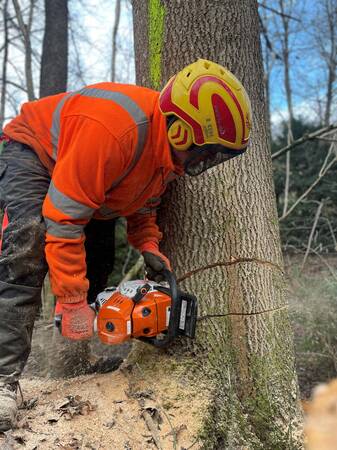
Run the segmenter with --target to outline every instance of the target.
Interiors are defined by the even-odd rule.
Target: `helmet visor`
[[[234,157],[242,154],[245,150],[238,151],[229,149],[221,145],[213,144],[207,144],[209,145],[198,146],[194,145],[188,152],[189,156],[185,162],[184,167],[185,173],[191,176],[197,176],[209,169],[225,162]]]

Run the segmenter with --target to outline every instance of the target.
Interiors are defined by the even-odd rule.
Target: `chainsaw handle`
[[[163,339],[151,338],[139,338],[144,341],[152,344],[158,348],[164,348],[168,346],[174,339],[178,334],[178,327],[177,325],[179,321],[179,312],[178,291],[176,278],[174,274],[169,269],[165,269],[161,272],[168,283],[170,288],[171,304],[170,316],[168,328],[167,333]]]

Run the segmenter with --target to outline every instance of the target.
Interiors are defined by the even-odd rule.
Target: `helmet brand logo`
[[[203,128],[204,130],[204,134],[206,138],[212,137],[214,134],[213,125],[212,127],[211,119],[209,118],[206,119],[206,124]]]
[[[251,122],[248,114],[247,113],[246,118],[245,124],[248,130],[252,129],[251,128]]]

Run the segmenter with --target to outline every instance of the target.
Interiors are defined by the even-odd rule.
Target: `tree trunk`
[[[166,352],[145,348],[141,358],[139,348],[129,358],[149,373],[149,382],[167,370],[177,386],[188,382],[197,395],[200,391],[207,393],[207,402],[200,412],[201,418],[199,429],[200,449],[301,449],[301,418],[291,330],[288,315],[288,307],[285,297],[285,284],[266,122],[257,4],[255,0],[244,0],[240,2],[208,0],[189,1],[133,0],[137,82],[141,84],[158,88],[178,70],[199,57],[211,59],[228,67],[244,84],[252,101],[254,123],[252,143],[246,154],[196,178],[184,178],[172,185],[164,200],[161,212],[161,223],[164,234],[163,249],[170,257],[178,277],[184,279],[179,288],[196,294],[199,300],[199,318],[196,339],[189,345],[179,342]]]
[[[331,116],[331,111],[333,103],[334,89],[334,84],[336,79],[337,59],[337,34],[336,30],[337,10],[337,0],[328,1],[330,0],[325,0],[323,6],[325,10],[325,14],[327,23],[327,33],[330,48],[328,52],[323,52],[322,57],[325,59],[327,67],[328,75],[327,85],[326,102],[324,118],[324,125],[327,126],[330,124]]]
[[[13,3],[19,28],[22,34],[24,44],[25,56],[25,73],[27,89],[28,96],[28,100],[31,101],[35,99],[34,86],[33,81],[32,60],[31,35],[31,31],[33,19],[33,15],[35,3],[35,0],[30,0],[29,7],[29,13],[28,22],[27,26],[24,22],[21,9],[18,0],[13,0]]]
[[[45,0],[45,28],[41,63],[40,82],[40,97],[51,95],[66,91],[67,87],[68,53],[68,0],[55,0],[51,1]]]
[[[289,33],[290,35],[289,26],[289,17],[285,13],[285,0],[279,0],[279,5],[281,13],[281,20],[283,28],[282,47],[282,54],[284,66],[284,80],[287,104],[288,112],[288,117],[287,124],[288,128],[287,145],[290,145],[293,141],[293,136],[292,127],[294,116],[293,112],[292,97],[292,93],[290,77],[290,64],[289,57],[290,53],[289,44]],[[286,166],[285,181],[284,196],[283,215],[285,215],[287,211],[288,207],[290,180],[291,165],[290,162],[291,153],[287,151],[286,158]]]
[[[112,47],[111,68],[111,81],[115,83],[116,73],[116,66],[117,44],[117,36],[120,18],[121,8],[121,2],[120,0],[116,0],[115,13],[113,29],[112,36]]]
[[[3,123],[5,119],[6,99],[7,81],[7,75],[8,53],[9,42],[8,35],[8,0],[5,0],[3,7],[3,17],[4,37],[3,50],[4,52],[2,64],[2,77],[1,75],[2,82],[0,102],[0,130],[2,129]]]

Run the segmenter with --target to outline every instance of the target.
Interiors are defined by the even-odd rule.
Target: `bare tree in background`
[[[30,0],[29,5],[29,10],[28,12],[27,25],[24,20],[21,7],[18,0],[12,0],[14,7],[19,28],[22,34],[23,41],[24,45],[25,69],[25,76],[27,89],[28,99],[33,100],[35,99],[33,79],[32,62],[31,32],[32,28],[34,9],[37,0]]]
[[[282,31],[280,34],[280,39],[282,56],[284,75],[284,82],[288,113],[287,123],[288,125],[288,135],[287,142],[289,146],[293,141],[293,135],[292,126],[294,115],[293,110],[292,91],[290,77],[290,46],[289,42],[290,30],[289,23],[291,19],[286,12],[286,6],[289,4],[290,13],[293,5],[293,0],[288,1],[284,0],[278,0],[278,4],[280,9],[280,16]],[[287,151],[286,158],[286,166],[285,181],[284,194],[283,215],[285,214],[288,208],[288,204],[290,180],[290,169],[291,165],[290,158],[291,153]]]
[[[45,0],[45,28],[41,63],[40,80],[40,97],[42,97],[66,91],[67,87],[68,57],[68,0]]]
[[[6,98],[7,80],[7,75],[8,53],[9,42],[8,23],[8,0],[5,0],[2,13],[3,15],[4,39],[3,48],[4,53],[3,57],[1,78],[2,82],[1,90],[0,107],[0,129],[2,128],[5,117]]]
[[[261,8],[259,15],[260,29],[262,45],[262,53],[264,65],[264,81],[266,102],[267,120],[269,131],[270,136],[271,134],[271,106],[270,83],[271,73],[273,69],[275,61],[281,59],[277,53],[274,47],[272,40],[270,29],[270,17],[271,13],[268,9],[267,0],[262,0],[259,4]]]
[[[115,65],[116,65],[117,43],[117,37],[120,18],[121,8],[121,0],[116,0],[115,12],[113,29],[112,36],[112,47],[111,68],[111,81],[115,82],[116,74],[116,69]]]
[[[326,93],[323,105],[323,122],[324,126],[328,126],[330,124],[334,97],[334,86],[336,81],[337,63],[337,0],[320,0],[316,3],[317,13],[321,19],[317,20],[313,20],[312,24],[314,36],[314,40],[321,58],[324,63],[326,70],[326,74],[325,89]]]

